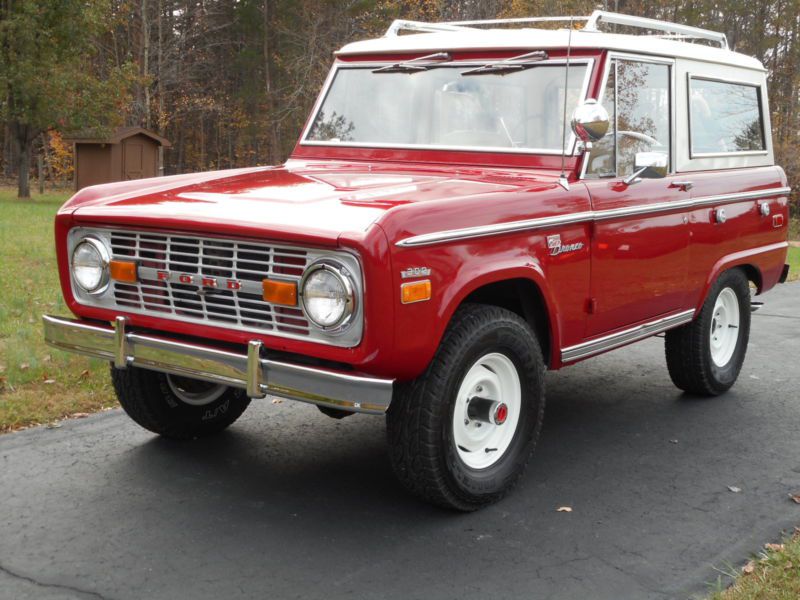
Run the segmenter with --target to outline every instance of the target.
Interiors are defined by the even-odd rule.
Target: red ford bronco
[[[666,331],[666,363],[673,382],[690,395],[720,395],[733,385],[742,367],[749,336],[752,286],[759,295],[786,279],[788,187],[783,170],[774,164],[765,70],[757,60],[729,50],[724,34],[597,10],[580,29],[536,29],[536,19],[450,23],[395,22],[383,38],[346,45],[340,52],[292,156],[284,165],[121,182],[82,189],[57,213],[55,233],[62,291],[77,320],[44,316],[45,339],[56,347],[108,360],[119,403],[138,424],[163,436],[187,440],[215,433],[234,423],[253,399],[271,395],[312,403],[336,419],[357,412],[386,415],[390,458],[402,484],[431,503],[469,511],[500,499],[520,478],[543,424],[545,372]],[[609,24],[626,33],[601,32]]]

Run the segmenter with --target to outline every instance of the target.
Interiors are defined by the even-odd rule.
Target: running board
[[[634,327],[629,329],[580,344],[562,349],[561,358],[563,363],[573,362],[585,358],[632,343],[685,324],[691,322],[694,316],[694,309],[682,312]]]

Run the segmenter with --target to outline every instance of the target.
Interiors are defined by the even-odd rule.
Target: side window
[[[602,102],[609,113],[611,124],[607,136],[592,147],[587,174],[599,177],[626,177],[634,172],[635,155],[639,152],[663,152],[669,159],[671,142],[670,65],[615,59],[612,64]]]
[[[598,142],[593,143],[589,158],[589,164],[586,170],[587,175],[598,177],[614,177],[616,173],[616,139],[614,134],[616,117],[616,60],[611,64],[606,85],[602,97],[602,104],[608,112],[610,123],[607,135]]]
[[[692,77],[689,81],[691,153],[693,157],[708,154],[720,154],[753,151],[762,151],[766,150],[759,86],[730,83]]]

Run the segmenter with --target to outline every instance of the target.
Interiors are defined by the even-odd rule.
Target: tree
[[[101,78],[96,74],[102,71],[95,62],[93,38],[105,25],[104,20],[109,13],[107,0],[0,0],[0,121],[5,123],[15,149],[19,198],[30,198],[29,177],[32,145],[42,133],[52,128],[70,129],[101,128],[114,124],[115,117],[123,113],[131,72],[128,65],[112,68]]]

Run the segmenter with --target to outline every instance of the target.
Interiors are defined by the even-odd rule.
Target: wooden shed
[[[97,136],[88,131],[65,136],[65,141],[73,143],[75,173],[74,178],[76,190],[92,185],[112,182],[159,176],[163,174],[163,149],[171,146],[169,141],[153,132],[140,127],[125,127],[114,130],[109,136]]]

